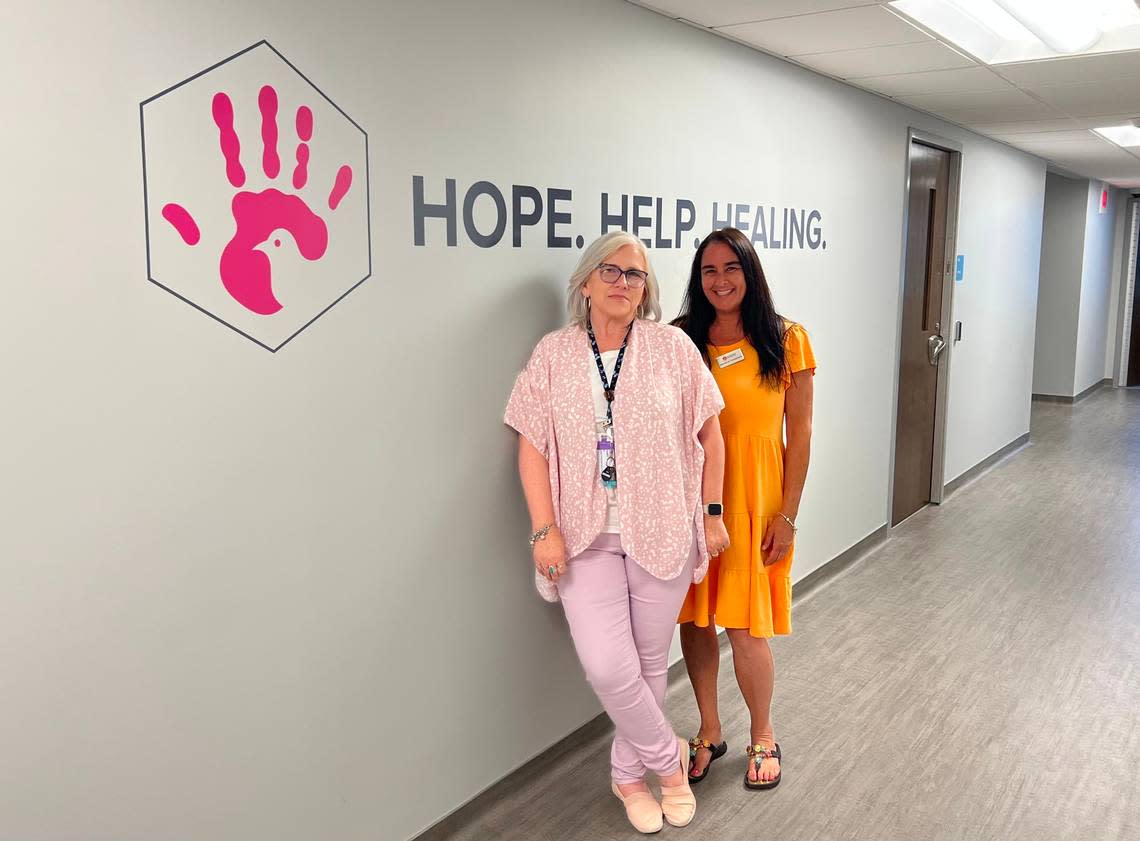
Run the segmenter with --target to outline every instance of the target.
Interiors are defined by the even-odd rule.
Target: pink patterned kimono
[[[704,423],[723,409],[724,404],[713,377],[689,337],[676,327],[639,319],[632,328],[613,404],[621,543],[631,559],[656,578],[670,580],[681,574],[691,554],[695,531],[699,562],[693,571],[693,582],[702,581],[709,565],[701,516],[701,490],[704,453],[697,436]],[[598,374],[586,331],[575,324],[543,336],[515,383],[503,421],[524,436],[548,461],[555,516],[570,559],[584,551],[603,530],[608,502],[598,474],[592,381]],[[544,600],[558,602],[557,586],[536,572],[536,587]]]

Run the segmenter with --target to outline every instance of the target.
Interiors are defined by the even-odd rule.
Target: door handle
[[[929,361],[932,366],[937,366],[940,355],[946,348],[947,344],[944,338],[939,334],[934,334],[928,338],[927,342],[928,346]]]

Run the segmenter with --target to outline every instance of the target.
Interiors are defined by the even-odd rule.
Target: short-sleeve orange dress
[[[747,339],[727,346],[708,346],[711,369],[727,406],[719,417],[726,450],[723,515],[731,544],[724,554],[711,560],[707,576],[701,583],[690,586],[678,620],[706,627],[711,623],[727,628],[747,628],[752,637],[769,637],[791,633],[791,573],[795,544],[780,562],[766,567],[762,561],[761,547],[765,531],[783,505],[784,435],[785,392],[792,382],[788,375],[778,390],[759,380],[759,356]],[[791,323],[785,334],[785,350],[789,373],[815,369],[816,363],[808,335],[802,326]],[[716,360],[740,348],[745,358],[721,368]]]

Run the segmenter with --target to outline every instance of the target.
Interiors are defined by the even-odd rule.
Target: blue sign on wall
[[[964,255],[960,254],[956,258],[955,281],[960,282],[964,279]]]

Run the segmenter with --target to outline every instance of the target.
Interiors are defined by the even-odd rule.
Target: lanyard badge
[[[597,452],[599,472],[603,486],[609,489],[617,489],[615,451],[611,427],[607,427],[606,431],[599,436],[597,444]]]
[[[607,378],[599,349],[591,323],[587,320],[587,329],[607,406],[607,418],[604,424],[599,424],[597,451],[599,473],[604,487],[611,490],[617,488],[615,452],[613,434],[613,420],[612,407],[619,375],[632,328],[632,322],[627,330],[616,360],[612,377]]]

